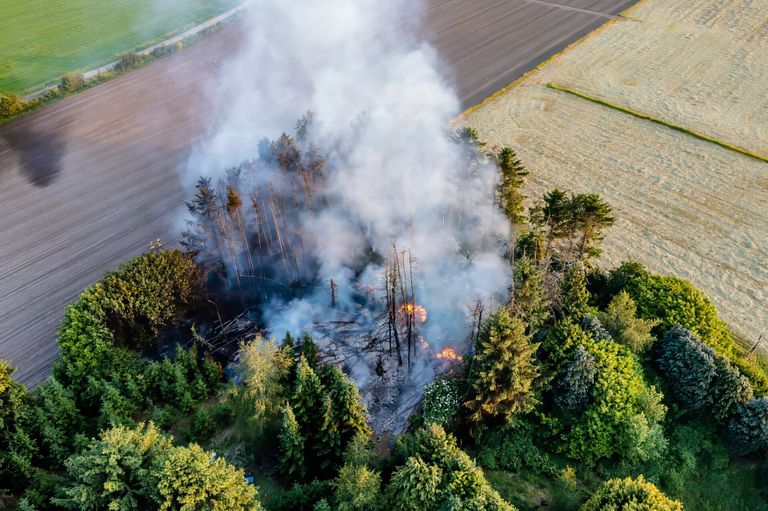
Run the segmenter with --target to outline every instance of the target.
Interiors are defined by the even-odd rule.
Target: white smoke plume
[[[456,94],[440,75],[437,53],[417,36],[425,4],[412,0],[263,0],[249,14],[249,39],[243,50],[223,64],[219,81],[210,91],[219,115],[212,133],[193,153],[183,177],[188,186],[199,176],[224,177],[224,170],[257,155],[259,140],[289,132],[306,111],[313,112],[310,137],[328,155],[330,168],[325,193],[331,206],[301,217],[301,230],[314,240],[313,253],[319,264],[317,283],[328,283],[332,278],[338,285],[338,306],[331,310],[327,285],[285,304],[277,300],[267,310],[268,327],[278,339],[284,331],[312,332],[312,324],[355,312],[353,289],[381,287],[382,267],[372,261],[361,275],[353,276],[354,258],[368,249],[387,258],[394,242],[414,255],[415,300],[428,310],[428,319],[419,332],[434,346],[454,346],[461,350],[469,332],[468,310],[479,299],[489,306],[503,298],[511,280],[509,266],[503,256],[509,225],[492,202],[497,170],[488,164],[468,172],[464,149],[449,138],[446,124],[460,112]],[[371,371],[352,367],[359,384],[364,384]],[[430,369],[421,372],[421,386],[431,374]]]

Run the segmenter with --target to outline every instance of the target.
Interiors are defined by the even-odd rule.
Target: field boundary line
[[[674,124],[651,116],[589,95],[580,91],[561,86],[553,83],[548,83],[547,88],[569,94],[597,104],[602,105],[638,118],[652,122],[689,135],[699,139],[759,160],[768,163],[768,157],[762,156],[751,151],[729,143],[703,134],[685,127]]]

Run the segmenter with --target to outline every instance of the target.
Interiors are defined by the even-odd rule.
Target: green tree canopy
[[[620,479],[611,479],[605,482],[591,498],[581,507],[579,511],[683,511],[682,503],[667,498],[653,483],[646,481],[642,475],[635,479],[630,478]]]
[[[522,163],[517,157],[516,153],[512,148],[506,147],[499,152],[497,159],[500,172],[500,181],[497,187],[497,193],[499,200],[499,205],[513,224],[520,224],[525,221],[524,212],[524,202],[526,198],[522,191],[526,176],[529,174]]]
[[[626,346],[636,353],[643,353],[649,348],[655,339],[652,333],[653,328],[660,322],[656,319],[650,320],[636,317],[637,307],[630,295],[622,290],[610,302],[605,312],[599,313],[598,317],[603,325],[611,335],[614,340]]]
[[[530,336],[526,335],[526,325],[518,318],[512,317],[506,309],[501,309],[483,323],[474,353],[468,364],[469,369],[468,382],[472,397],[464,404],[471,412],[472,420],[478,422],[486,418],[500,417],[507,419],[514,415],[529,412],[537,402],[532,385],[539,372],[534,357],[538,345],[531,342]]]
[[[32,472],[32,459],[36,450],[34,443],[27,432],[30,421],[30,411],[27,393],[25,387],[12,379],[12,375],[15,370],[9,363],[0,359],[0,474],[1,486],[6,489],[18,490],[23,488]]]

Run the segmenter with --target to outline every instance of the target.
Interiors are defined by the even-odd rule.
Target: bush
[[[215,426],[210,414],[205,409],[201,408],[195,413],[192,422],[192,439],[198,443],[206,443],[215,432]]]
[[[65,74],[62,78],[60,83],[60,87],[62,91],[67,93],[74,92],[82,88],[85,84],[85,78],[83,73],[70,72]]]
[[[425,424],[433,423],[442,426],[447,426],[452,422],[459,410],[461,403],[458,386],[454,379],[443,376],[438,376],[433,382],[426,387],[421,405],[422,414]]]
[[[478,455],[478,461],[485,468],[493,470],[504,470],[519,473],[527,469],[553,477],[557,472],[557,467],[546,452],[537,447],[538,443],[534,435],[534,425],[525,421],[515,425],[505,426],[494,430],[482,438]]]
[[[763,397],[751,401],[738,407],[728,426],[728,436],[729,442],[734,452],[739,455],[750,455],[760,451],[765,451],[768,446],[768,398]]]
[[[11,117],[25,110],[28,106],[27,102],[15,94],[0,94],[0,117]]]
[[[581,507],[579,511],[683,511],[682,503],[668,499],[653,483],[647,482],[641,474],[636,480],[631,478],[621,479],[612,479],[604,483],[592,497]]]
[[[116,64],[114,69],[119,72],[123,72],[131,70],[137,67],[143,63],[144,59],[142,56],[135,53],[126,53],[120,58]]]

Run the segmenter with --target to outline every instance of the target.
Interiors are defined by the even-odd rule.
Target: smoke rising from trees
[[[305,112],[311,111],[313,120],[296,139],[303,151],[310,139],[326,157],[326,178],[317,205],[298,214],[305,256],[314,260],[316,290],[287,302],[276,298],[265,314],[272,333],[312,331],[312,322],[363,316],[356,307],[355,294],[361,289],[382,289],[385,259],[392,253],[393,244],[413,255],[414,300],[425,307],[430,317],[419,331],[433,346],[460,346],[469,333],[470,309],[481,299],[488,307],[502,299],[510,282],[509,267],[503,256],[510,226],[494,203],[495,166],[468,157],[467,145],[458,144],[447,130],[448,122],[460,112],[456,94],[441,76],[436,52],[416,36],[423,3],[410,0],[383,2],[368,0],[300,0],[290,2],[262,1],[248,17],[250,39],[242,50],[223,65],[219,82],[209,88],[219,116],[210,135],[194,151],[182,178],[190,190],[199,175],[227,181],[225,170],[257,156],[262,138],[277,140],[282,132],[290,132]],[[276,171],[261,168],[247,179],[249,187],[275,183],[276,187],[286,186]],[[332,278],[337,287],[332,306],[328,284]]]

